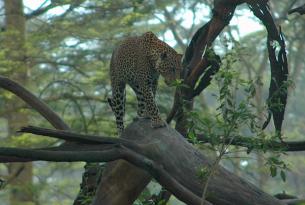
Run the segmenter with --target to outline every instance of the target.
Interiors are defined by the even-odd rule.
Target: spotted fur
[[[174,81],[180,77],[181,63],[181,55],[164,42],[160,40],[151,32],[147,32],[141,36],[131,37],[123,41],[113,52],[110,67],[110,74],[112,90],[112,98],[108,98],[108,101],[112,109],[115,114],[117,127],[119,133],[123,132],[124,126],[123,119],[125,111],[125,88],[126,84],[130,85],[136,94],[138,103],[138,108],[137,113],[140,118],[150,118],[152,126],[155,128],[165,126],[165,122],[160,117],[159,111],[154,99],[157,87],[158,79],[160,74],[164,77],[165,83],[169,85]]]

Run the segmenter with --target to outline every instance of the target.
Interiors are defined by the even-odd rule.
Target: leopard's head
[[[151,32],[146,32],[148,33],[143,34],[144,40],[144,47],[146,51],[147,54],[151,60],[153,65],[157,72],[163,76],[167,85],[171,85],[174,81],[180,78],[180,74],[182,69],[181,61],[182,55],[177,53],[174,49],[164,42],[158,39],[156,35]]]
[[[164,77],[165,81],[166,84],[169,85],[173,84],[174,81],[180,78],[181,69],[181,61],[182,55],[177,53],[176,52],[171,50],[172,51],[164,51],[159,54],[159,57],[156,62],[155,67],[158,72],[159,73]]]

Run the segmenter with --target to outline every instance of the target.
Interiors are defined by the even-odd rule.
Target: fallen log
[[[168,126],[163,128],[155,129],[150,128],[150,120],[141,120],[134,122],[126,128],[122,135],[122,137],[135,142],[141,147],[140,154],[152,160],[160,165],[175,179],[182,185],[198,197],[202,195],[205,180],[199,178],[198,174],[200,169],[211,165],[213,163],[176,131]],[[141,191],[147,184],[150,178],[147,172],[142,171],[126,162],[121,161],[111,165],[104,173],[95,198],[92,205],[123,205],[131,204],[137,198]],[[272,205],[283,204],[281,201],[259,189],[255,186],[218,165],[218,167],[210,181],[205,199],[215,205],[234,205],[238,204],[247,205]],[[166,185],[162,184],[166,188],[170,190]],[[177,192],[172,194],[177,196]]]

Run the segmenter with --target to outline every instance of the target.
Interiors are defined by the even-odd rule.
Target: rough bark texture
[[[198,178],[198,173],[199,169],[210,165],[210,160],[204,157],[202,153],[189,143],[176,131],[168,127],[156,129],[152,129],[148,120],[144,120],[133,123],[124,131],[123,136],[131,140],[136,141],[142,147],[141,154],[153,160],[158,163],[179,182],[185,187],[201,198],[204,181]],[[234,205],[238,204],[247,205],[273,205],[282,204],[280,201],[258,189],[258,188],[219,166],[209,185],[206,199],[215,205]],[[142,187],[147,184],[147,173],[139,171],[137,168],[132,169],[136,172],[130,171],[130,166],[127,173],[121,170],[125,165],[120,165],[116,163],[115,168],[111,167],[112,171],[105,174],[102,179],[99,190],[93,205],[101,205],[132,204],[126,193],[126,189],[133,190],[142,190]],[[115,196],[115,200],[106,201],[108,195]],[[112,191],[109,187],[114,187]],[[123,186],[120,184],[126,184]]]
[[[27,81],[27,73],[28,69],[25,60],[26,53],[25,48],[25,20],[23,10],[23,4],[22,0],[4,0],[5,16],[5,28],[6,26],[5,40],[3,44],[6,50],[5,54],[7,59],[11,64],[10,70],[12,78],[25,85]],[[10,178],[9,184],[11,185],[10,196],[10,205],[16,205],[25,203],[29,204],[33,204],[33,193],[31,189],[28,188],[32,186],[33,167],[31,162],[27,163],[12,163],[8,165],[9,178]],[[6,104],[6,108],[13,111],[7,116],[5,116],[8,122],[9,137],[16,135],[15,131],[19,129],[20,127],[28,124],[28,117],[26,113],[17,109],[22,102],[17,98],[13,98],[14,103],[10,103]]]
[[[109,204],[114,205],[131,204],[135,201],[138,196],[149,182],[151,179],[150,175],[146,172],[130,164],[123,160],[120,160],[116,162],[109,163],[102,177],[102,181],[98,187],[95,198],[93,204],[96,205],[102,204],[105,205]]]

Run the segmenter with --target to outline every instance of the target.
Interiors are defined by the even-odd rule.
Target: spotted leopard
[[[124,128],[123,118],[125,113],[125,95],[126,97],[125,88],[126,84],[130,85],[136,94],[138,103],[138,108],[137,113],[140,118],[150,118],[152,127],[156,128],[165,126],[165,122],[161,119],[158,108],[154,99],[156,92],[158,80],[160,74],[164,77],[166,85],[170,85],[174,81],[180,77],[181,65],[181,59],[182,55],[177,53],[176,51],[164,42],[158,39],[154,33],[150,32],[147,32],[140,36],[127,38],[115,49],[112,55],[110,66],[110,75],[112,91],[112,98],[108,98],[108,101],[115,115],[118,132],[120,134]]]

